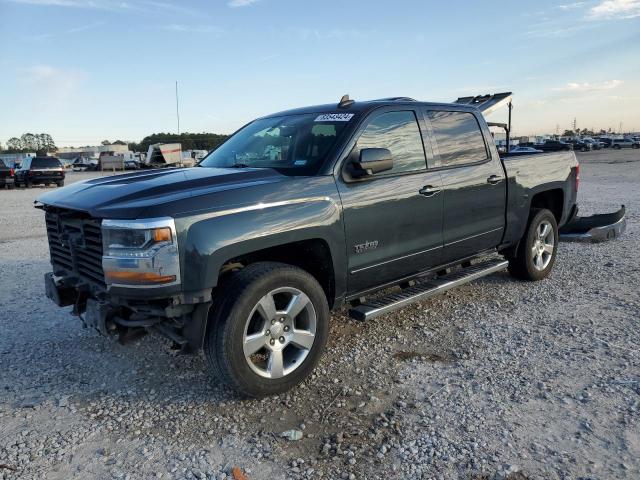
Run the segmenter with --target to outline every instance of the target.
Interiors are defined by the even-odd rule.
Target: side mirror
[[[354,162],[359,176],[368,176],[385,171],[391,170],[393,167],[393,158],[390,150],[383,148],[365,148],[360,150],[359,159]]]

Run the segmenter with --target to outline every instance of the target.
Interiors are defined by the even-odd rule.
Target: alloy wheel
[[[536,230],[536,235],[532,249],[532,256],[534,268],[539,271],[546,269],[552,259],[555,246],[555,238],[553,228],[549,221],[542,221],[538,226]]]
[[[301,365],[310,352],[315,340],[317,321],[316,311],[309,297],[301,290],[291,287],[282,287],[269,292],[257,302],[246,321],[243,338],[243,349],[246,361],[253,371],[263,377],[273,379],[281,378],[291,373]]]

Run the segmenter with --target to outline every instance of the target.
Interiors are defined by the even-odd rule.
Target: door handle
[[[494,185],[500,183],[502,180],[502,178],[496,175],[491,175],[487,180],[488,183]]]
[[[430,197],[437,194],[441,192],[441,189],[433,186],[431,185],[427,185],[423,187],[419,190],[420,194],[427,197]]]

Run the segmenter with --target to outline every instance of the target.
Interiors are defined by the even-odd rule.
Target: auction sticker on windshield
[[[346,122],[350,121],[354,114],[350,113],[349,114],[341,113],[335,113],[333,114],[323,114],[318,116],[315,120],[315,122],[333,121],[337,121]]]

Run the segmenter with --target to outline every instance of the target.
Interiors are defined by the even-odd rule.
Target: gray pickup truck
[[[364,321],[505,268],[519,280],[541,280],[550,273],[556,257],[559,228],[575,216],[580,169],[573,151],[500,158],[481,110],[471,105],[427,103],[399,97],[358,103],[345,97],[340,103],[291,110],[260,118],[247,124],[193,168],[165,168],[79,182],[41,196],[36,205],[44,210],[53,272],[45,276],[46,295],[60,306],[73,305],[73,313],[104,334],[118,334],[121,339],[141,330],[161,334],[186,351],[202,350],[215,376],[250,397],[281,393],[306,378],[317,364],[327,340],[330,311],[347,304],[351,316]]]

